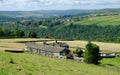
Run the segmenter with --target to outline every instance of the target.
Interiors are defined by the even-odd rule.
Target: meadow
[[[8,49],[17,50],[23,50],[25,46],[25,42],[26,42],[32,41],[38,43],[42,43],[43,40],[47,40],[49,42],[47,43],[55,42],[54,39],[38,39],[24,38],[21,38],[17,39],[0,39],[0,71],[0,75],[120,75],[120,58],[105,58],[100,61],[101,64],[100,65],[86,64],[81,62],[77,62],[72,60],[64,60],[51,58],[39,55],[27,53],[28,52],[22,53],[12,53],[4,52],[2,51]],[[100,46],[101,52],[120,52],[120,44],[111,43],[97,42],[92,42]],[[59,41],[61,42],[65,42],[69,44],[70,45],[70,49],[75,49],[76,47],[80,47],[85,48],[85,45],[89,42],[87,41],[83,41],[77,40],[75,41]],[[108,51],[104,51],[105,48]]]
[[[108,65],[113,66],[120,67],[120,58],[105,58],[101,60],[102,65]]]
[[[87,64],[79,62],[76,62],[71,60],[67,60],[55,59],[47,57],[34,54],[26,53],[9,53],[0,51],[0,75],[120,75],[120,71],[113,70],[108,68],[103,67],[91,64]]]
[[[116,26],[120,25],[119,21],[120,23],[120,17],[119,19],[120,15],[113,15],[109,16],[104,16],[90,17],[86,19],[81,20],[83,21],[78,21],[73,24],[78,25],[93,25],[104,26],[109,25]]]

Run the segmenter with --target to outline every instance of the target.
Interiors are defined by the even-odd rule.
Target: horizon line
[[[98,10],[111,9],[120,9],[120,8],[98,8],[94,9],[42,9],[38,10],[40,9],[36,10],[0,10],[1,11],[29,11],[27,12],[32,11],[60,11],[73,10]]]

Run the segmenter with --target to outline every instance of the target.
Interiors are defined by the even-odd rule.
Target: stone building
[[[31,52],[29,53],[39,54],[44,56],[53,57],[67,59],[73,59],[73,55],[72,57],[71,53],[69,49],[69,45],[65,43],[61,42],[57,42],[57,41],[54,43],[49,43],[49,44],[45,42],[42,44],[38,44],[33,42],[29,42],[24,45],[26,45],[25,50],[26,51]]]

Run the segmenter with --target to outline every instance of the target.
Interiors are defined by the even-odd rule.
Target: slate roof
[[[49,45],[57,46],[62,47],[68,47],[70,46],[66,43],[60,42],[56,42],[58,43],[50,43]]]
[[[52,52],[54,53],[58,52],[57,53],[63,50],[64,48],[65,47],[61,47],[49,45],[39,44],[31,42],[29,42],[25,44],[26,46],[30,48],[39,49]]]

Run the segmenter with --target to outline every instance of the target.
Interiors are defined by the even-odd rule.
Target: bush
[[[98,64],[100,62],[98,62],[100,59],[99,46],[97,46],[97,45],[90,42],[86,45],[86,49],[84,53],[84,61],[87,63]]]
[[[31,30],[30,32],[29,30],[27,37],[32,38],[36,38],[37,36],[36,32],[35,32]]]
[[[82,49],[83,48],[78,48],[80,47],[76,48],[75,52],[74,50],[75,55],[76,53],[78,57],[83,57],[83,53],[84,53]]]

